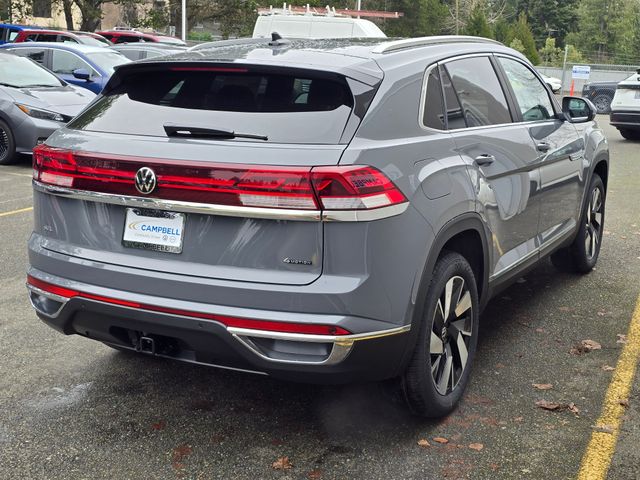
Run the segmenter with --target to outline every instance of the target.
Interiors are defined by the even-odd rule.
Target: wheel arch
[[[444,225],[435,236],[434,240],[428,254],[415,295],[415,306],[411,320],[410,340],[402,363],[403,367],[409,362],[417,341],[419,329],[419,325],[424,313],[424,302],[431,280],[431,275],[437,261],[444,251],[453,251],[459,253],[469,261],[477,281],[480,311],[484,308],[490,297],[490,293],[488,281],[490,266],[490,236],[479,214],[470,212],[456,217]]]

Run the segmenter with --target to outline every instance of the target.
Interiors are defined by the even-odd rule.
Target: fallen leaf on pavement
[[[542,328],[537,328],[535,329],[536,333],[546,333],[546,330]]]
[[[574,355],[580,355],[584,353],[587,353],[593,350],[599,350],[603,347],[599,343],[592,340],[582,340],[581,342],[570,349],[570,353]]]
[[[572,402],[570,402],[567,407],[570,412],[574,413],[574,415],[578,416],[580,412],[580,411],[576,405]]]
[[[615,368],[611,366],[607,365],[603,365],[601,368],[603,369],[601,370],[607,371],[611,371],[615,370]]]
[[[514,420],[516,422],[522,422],[524,419],[524,417],[520,416],[519,417],[515,417]]]
[[[425,447],[423,448],[429,447],[432,445],[428,442],[429,441],[425,439],[421,439],[416,443],[421,447]]]
[[[594,424],[593,429],[598,432],[605,433],[613,434],[614,432],[614,427],[610,425],[595,425]]]
[[[441,444],[446,444],[450,441],[449,440],[443,437],[436,437],[432,439],[434,441]]]
[[[166,423],[162,420],[152,424],[152,429],[155,430],[164,430],[165,426],[166,428]]]
[[[616,343],[621,344],[626,344],[627,342],[627,336],[623,334],[617,334],[618,339],[616,342]]]
[[[309,480],[317,480],[321,479],[322,475],[322,471],[319,469],[315,469],[310,472],[309,472],[307,476]]]
[[[620,399],[618,403],[622,406],[625,407],[629,407],[629,400],[627,399]]]
[[[551,384],[532,384],[533,387],[539,390],[549,390],[553,388],[553,385]]]
[[[484,447],[484,445],[480,443],[473,443],[469,445],[469,448],[477,451],[481,451]]]
[[[563,306],[558,308],[559,311],[568,312],[572,310],[571,308],[566,306]]]
[[[535,402],[535,405],[540,408],[543,409],[551,411],[561,410],[564,408],[566,408],[566,404],[556,403],[558,402],[552,402],[544,400],[540,400]]]
[[[554,402],[543,400],[535,401],[535,405],[539,408],[550,411],[562,411],[566,410],[571,412],[578,417],[580,411],[576,405],[572,402],[568,403],[564,403]]]
[[[289,458],[285,456],[286,457],[281,457],[276,460],[272,465],[272,468],[278,470],[286,470],[291,469],[293,465],[290,463]]]

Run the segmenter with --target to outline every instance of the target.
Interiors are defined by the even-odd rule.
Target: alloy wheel
[[[9,150],[9,138],[8,134],[4,129],[0,128],[0,159],[4,158],[7,154]]]
[[[586,220],[585,249],[588,259],[592,259],[597,254],[599,245],[601,240],[602,230],[602,213],[603,209],[602,194],[601,190],[597,187],[592,190],[587,210]]]
[[[446,283],[444,289],[441,293],[435,308],[430,336],[430,348],[431,374],[437,391],[442,395],[446,395],[454,390],[462,377],[468,360],[469,350],[473,329],[472,301],[470,292],[466,286],[464,279],[459,276],[453,276]]]

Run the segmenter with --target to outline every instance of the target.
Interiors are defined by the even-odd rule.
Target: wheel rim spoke
[[[452,376],[453,364],[453,359],[450,355],[446,357],[445,363],[440,376],[437,386],[439,392],[445,394],[448,390],[451,374]]]
[[[464,336],[471,336],[472,332],[470,328],[467,328],[467,319],[465,318],[451,323],[451,326],[453,326],[457,332],[463,335]]]
[[[458,332],[457,339],[456,341],[458,354],[459,363],[461,367],[461,371],[463,371],[466,365],[468,357],[468,350],[463,337],[462,333]]]
[[[455,313],[456,317],[460,317],[467,311],[471,308],[471,296],[469,291],[466,291],[459,300],[455,309]]]
[[[444,344],[442,340],[436,333],[432,331],[430,341],[430,353],[433,355],[440,355],[444,353]]]
[[[447,282],[445,286],[445,292],[444,313],[444,317],[445,321],[448,320],[450,312],[452,300],[453,290],[454,283],[455,277]]]

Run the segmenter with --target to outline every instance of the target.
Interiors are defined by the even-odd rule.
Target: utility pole
[[[357,11],[360,11],[361,9],[361,0],[357,0],[357,4],[356,7]],[[360,15],[358,15],[357,18],[360,19]]]
[[[565,48],[563,64],[562,72],[561,87],[561,94],[562,94],[564,90],[564,86],[566,71],[566,66],[568,53],[568,49],[569,45],[565,43]]]
[[[186,26],[187,22],[186,17],[186,0],[182,0],[181,9],[181,36],[183,41],[186,42],[187,37],[186,32]]]

